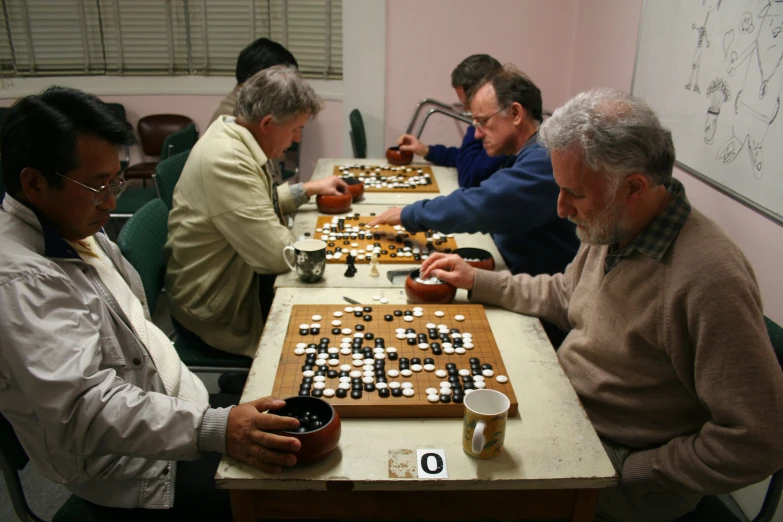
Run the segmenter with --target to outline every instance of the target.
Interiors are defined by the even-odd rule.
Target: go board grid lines
[[[339,347],[342,337],[352,337],[356,333],[374,333],[374,339],[362,341],[362,346],[375,347],[375,337],[384,338],[386,348],[395,347],[400,358],[434,358],[436,369],[445,369],[447,363],[455,363],[458,369],[470,369],[469,358],[478,357],[482,364],[491,364],[494,376],[485,378],[486,387],[506,394],[511,401],[510,416],[517,415],[518,405],[510,380],[502,384],[495,379],[499,375],[508,375],[490,328],[483,306],[475,304],[443,305],[420,305],[424,315],[409,322],[392,314],[396,310],[413,312],[414,305],[371,305],[371,322],[345,311],[346,306],[342,304],[328,305],[293,305],[276,375],[272,395],[283,398],[297,396],[303,378],[302,369],[306,356],[293,353],[298,343],[319,344],[320,338],[330,338],[329,347]],[[462,417],[465,405],[458,403],[430,403],[425,392],[427,388],[440,388],[439,382],[447,381],[449,377],[437,377],[434,371],[421,370],[408,377],[387,377],[388,382],[411,382],[415,393],[413,397],[380,397],[376,391],[363,391],[360,399],[351,398],[321,397],[333,405],[341,417]],[[426,323],[442,324],[473,335],[473,349],[467,349],[465,354],[449,354],[433,355],[431,348],[424,350],[396,337],[396,328],[413,328],[418,333],[427,333]],[[319,334],[301,335],[299,325],[317,323],[321,325]],[[336,318],[342,322],[339,328],[351,328],[351,334],[331,335],[332,323]],[[338,370],[341,364],[351,364],[352,355],[339,354],[340,365],[328,368]],[[385,370],[399,369],[399,360],[391,361],[387,356]],[[337,389],[339,379],[326,377],[327,388]],[[445,312],[445,316],[439,318],[434,314],[438,310]],[[460,322],[453,319],[457,315],[465,316],[465,320]],[[366,328],[359,332],[354,327],[359,323]],[[384,315],[392,315],[393,321],[386,322]],[[333,317],[336,311],[343,312],[343,317]],[[320,321],[312,321],[315,315],[321,316]],[[428,338],[427,345],[434,341]],[[352,370],[361,369],[352,365]]]
[[[364,186],[365,192],[400,192],[439,193],[440,189],[431,167],[427,165],[412,165],[397,167],[386,165],[334,165],[333,174],[337,176],[357,178],[365,182]],[[403,186],[394,186],[394,183],[383,186],[378,184],[388,181],[387,178],[392,176],[403,179],[397,183]],[[411,185],[407,182],[413,178],[423,177],[429,181],[427,184],[417,184]]]

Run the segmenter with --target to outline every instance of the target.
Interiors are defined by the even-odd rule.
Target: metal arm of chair
[[[759,513],[751,522],[770,522],[775,514],[783,489],[783,470],[780,470],[772,475],[762,507]]]
[[[435,105],[443,109],[453,112],[455,112],[453,106],[449,104],[433,99],[429,98],[425,98],[420,101],[417,105],[412,118],[407,128],[406,133],[409,134],[411,133],[414,127],[416,121],[422,108],[426,105]]]
[[[437,113],[443,114],[457,120],[464,122],[468,124],[472,124],[472,119],[469,117],[451,110],[448,111],[437,108],[435,108],[428,111],[423,120],[416,134],[416,138],[420,138],[423,132],[425,125],[432,114]]]

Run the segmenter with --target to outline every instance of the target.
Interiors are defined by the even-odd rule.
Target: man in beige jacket
[[[315,194],[336,194],[347,190],[345,183],[337,177],[306,183],[276,185],[268,169],[268,158],[277,157],[295,141],[300,141],[303,125],[320,111],[321,103],[314,91],[292,67],[276,66],[259,72],[244,84],[239,93],[234,116],[222,116],[210,126],[192,150],[173,195],[173,208],[169,215],[168,262],[165,282],[171,301],[171,313],[180,334],[220,350],[253,357],[258,344],[272,295],[275,275],[289,270],[281,253],[284,247],[293,244],[295,238],[285,225],[284,216],[293,212]]]
[[[601,492],[597,520],[612,522],[661,522],[675,520],[695,507],[702,495],[729,492],[759,481],[783,466],[783,377],[764,326],[760,293],[751,266],[740,250],[715,223],[689,205],[683,185],[672,176],[675,157],[671,134],[644,102],[619,91],[604,89],[581,94],[556,111],[540,128],[539,139],[551,153],[555,179],[560,188],[558,214],[576,223],[582,246],[563,274],[535,276],[475,270],[458,257],[435,254],[422,264],[423,277],[434,276],[471,292],[471,299],[543,318],[569,333],[558,351],[559,361],[584,406],[620,477],[619,486]]]

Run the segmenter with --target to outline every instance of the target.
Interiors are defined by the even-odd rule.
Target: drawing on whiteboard
[[[745,34],[749,34],[753,32],[755,28],[753,22],[753,17],[750,12],[746,12],[741,16],[740,23],[740,28],[741,32]]]
[[[717,120],[720,113],[720,106],[725,102],[729,100],[731,96],[729,88],[725,81],[720,78],[715,78],[708,87],[706,95],[710,101],[710,106],[707,111],[707,117],[705,123],[705,135],[704,140],[708,145],[713,143],[715,133],[717,129]]]
[[[719,9],[722,0],[702,0],[702,7],[706,9],[707,13],[703,24],[699,27],[693,22],[692,29],[697,31],[698,35],[697,44],[693,60],[690,78],[685,87],[686,90],[691,90],[695,93],[701,93],[700,89],[698,85],[698,77],[701,64],[702,46],[710,47],[710,42],[707,33],[707,22],[709,21],[710,13],[714,10]]]
[[[762,176],[763,160],[763,143],[770,126],[774,122],[780,107],[780,91],[783,78],[779,67],[783,58],[783,0],[769,0],[758,15],[759,23],[759,31],[754,41],[739,55],[733,50],[727,72],[732,76],[741,64],[751,58],[747,67],[742,88],[737,94],[735,100],[735,116],[732,135],[720,148],[717,158],[724,163],[732,163],[744,148],[746,142],[755,177],[759,180]]]

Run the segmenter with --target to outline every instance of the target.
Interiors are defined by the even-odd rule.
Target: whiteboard
[[[780,112],[783,78],[783,0],[649,0],[644,3],[632,90],[633,94],[644,99],[655,109],[664,125],[672,130],[679,165],[783,225],[783,116]]]

